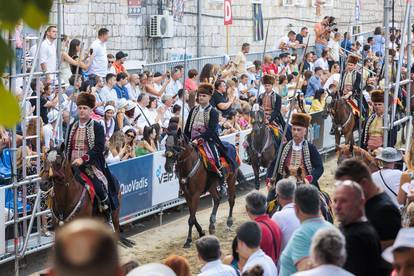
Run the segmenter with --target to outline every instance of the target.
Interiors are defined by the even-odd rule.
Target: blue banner
[[[114,164],[109,167],[111,171],[118,179],[120,183],[120,190],[122,195],[120,217],[123,217],[134,214],[145,209],[152,207],[152,191],[153,175],[152,171],[153,163],[153,154],[147,155],[126,161]]]

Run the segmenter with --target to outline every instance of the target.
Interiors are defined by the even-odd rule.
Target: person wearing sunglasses
[[[135,140],[136,142],[136,137],[137,133],[136,133],[135,129],[129,126],[125,126],[123,129],[125,136],[125,143],[127,147],[127,153],[125,153],[129,155],[129,158],[133,158],[136,157],[135,154],[135,149],[136,145]]]

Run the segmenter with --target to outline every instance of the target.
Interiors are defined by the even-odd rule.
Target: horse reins
[[[196,163],[186,177],[182,177],[180,174],[180,182],[183,184],[187,183],[190,178],[194,176],[199,167],[201,163],[201,161],[199,157],[197,157],[197,159]],[[177,160],[177,163],[183,163],[189,158],[193,155],[191,154],[188,155],[188,156],[181,160]]]

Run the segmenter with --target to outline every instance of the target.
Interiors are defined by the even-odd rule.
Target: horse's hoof
[[[230,229],[231,228],[233,224],[233,220],[230,216],[227,220],[227,225]]]
[[[183,248],[190,248],[191,246],[191,241],[189,241],[187,240],[184,245]]]

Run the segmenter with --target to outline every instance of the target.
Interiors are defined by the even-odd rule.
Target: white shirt
[[[398,204],[397,197],[400,185],[400,181],[402,173],[402,171],[395,169],[383,169],[381,170],[373,173],[372,175],[372,179],[377,186],[383,189],[397,207],[401,206]],[[385,184],[381,177],[380,173],[381,171],[382,176],[385,181]],[[393,192],[390,191],[391,188]]]
[[[99,92],[99,96],[102,101],[106,103],[110,101],[113,101],[115,105],[115,107],[118,100],[116,91],[112,88],[109,88],[109,87],[105,85]]]
[[[135,101],[137,101],[138,97],[141,93],[141,92],[138,86],[136,85],[134,89],[130,83],[129,83],[125,86],[128,91],[128,95],[130,100]]]
[[[47,124],[43,126],[43,130],[44,144],[47,149],[50,149],[51,147],[55,147],[56,132],[51,124]]]
[[[184,121],[186,121],[188,117],[190,110],[189,104],[185,103],[184,112]],[[181,106],[179,107],[183,108],[182,105],[182,99],[181,101],[180,99],[176,101],[175,104],[176,105]],[[182,109],[180,112],[180,118],[182,115]]]
[[[337,86],[339,86],[340,78],[340,74],[338,73],[334,73],[336,74],[332,74],[327,80],[324,85],[324,89],[326,90],[330,88],[329,87],[332,83],[336,82]]]
[[[166,88],[165,95],[174,96],[178,93],[179,89],[183,88],[183,86],[179,80],[175,80],[171,79]]]
[[[106,43],[101,42],[98,38],[91,44],[90,48],[93,49],[94,58],[90,67],[88,71],[89,74],[94,74],[103,78],[105,78],[107,74],[108,70],[108,64],[106,47]]]
[[[167,108],[164,104],[163,106],[164,111],[163,116],[161,119],[161,127],[165,128],[169,128],[168,127],[169,122],[171,118],[172,116],[173,118],[172,107]],[[180,114],[182,114],[181,112]]]
[[[244,265],[242,273],[246,272],[247,271],[257,265],[258,265],[262,267],[264,271],[263,276],[277,276],[278,272],[276,266],[271,258],[264,253],[261,249],[259,249],[249,257],[245,265]]]
[[[326,71],[330,70],[329,69],[328,61],[321,57],[317,59],[314,65],[314,68],[319,67]]]
[[[294,207],[294,203],[290,203],[286,205],[281,210],[273,214],[272,219],[273,220],[279,225],[282,235],[282,239],[281,252],[284,249],[291,237],[294,231],[300,227],[300,222],[295,213]]]
[[[41,63],[42,64],[46,64],[47,72],[52,72],[56,71],[57,60],[56,55],[56,40],[52,41],[46,38],[41,44],[39,54],[39,67]],[[52,75],[52,79],[56,78],[54,76],[56,75]]]
[[[327,47],[330,49],[330,55],[333,59],[333,61],[339,61],[340,55],[339,53],[340,49],[340,45],[338,41],[330,40]]]
[[[333,265],[325,264],[327,265],[321,265],[313,269],[295,273],[294,276],[333,276],[331,275],[338,276],[351,276],[355,275],[345,270],[340,267]]]
[[[223,264],[220,259],[215,261],[209,262],[202,267],[199,276],[237,276],[236,272],[234,268],[228,265]]]
[[[155,117],[154,119],[150,111],[145,107],[143,107],[138,104],[136,108],[135,109],[135,113],[134,115],[135,119],[138,115],[142,114],[141,115],[138,119],[136,125],[141,129],[142,129],[146,126],[150,126],[153,124],[155,124]],[[149,120],[149,125],[148,123]]]
[[[280,38],[277,42],[276,46],[278,46],[275,48],[279,49],[283,49],[281,48],[280,47],[282,43],[283,43],[289,47],[294,44],[296,43],[291,41],[290,41],[288,36],[287,36]]]

